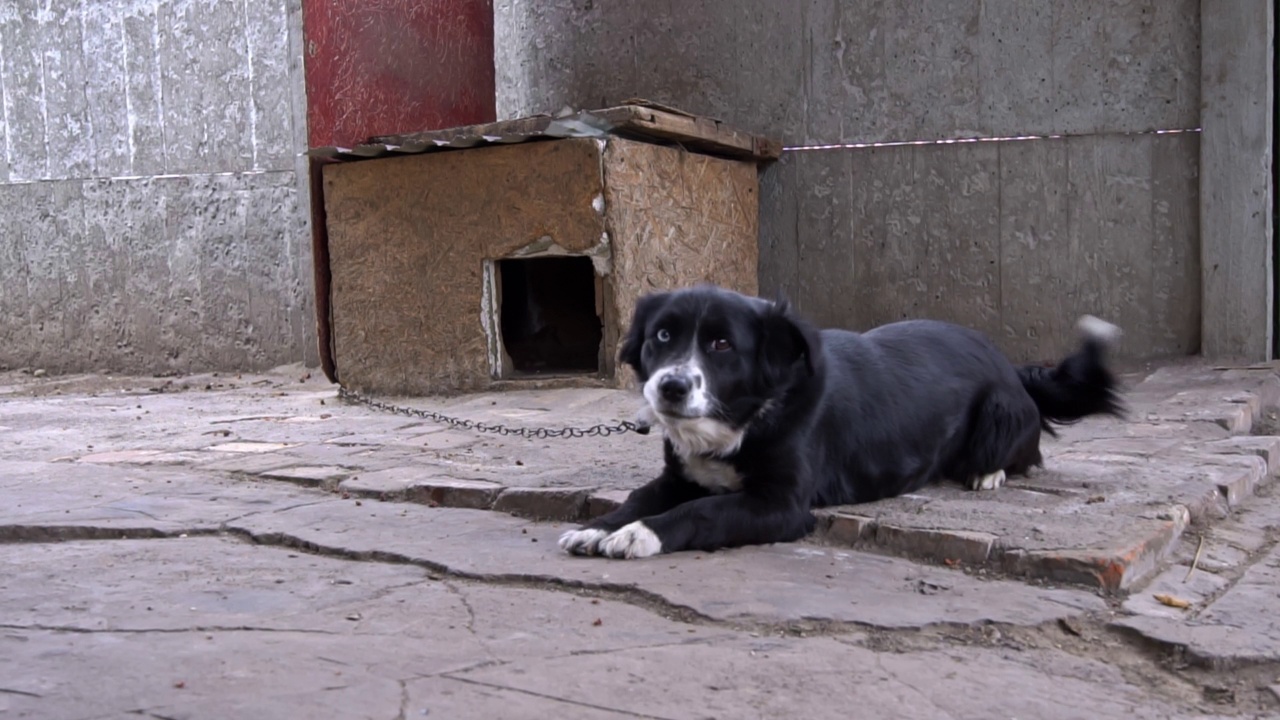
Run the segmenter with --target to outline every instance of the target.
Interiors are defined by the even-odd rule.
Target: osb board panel
[[[613,250],[613,300],[611,308],[606,297],[606,312],[620,321],[611,324],[626,333],[638,296],[651,292],[708,282],[750,294],[757,293],[758,239],[758,181],[756,164],[690,153],[681,149],[618,139],[608,143],[604,164],[606,211]],[[618,368],[618,382],[626,382],[630,375],[626,368]]]
[[[377,393],[418,395],[483,389],[490,383],[486,337],[482,324],[483,260],[503,257],[546,236],[573,253],[598,245],[605,228],[604,218],[592,205],[601,192],[600,148],[594,139],[571,139],[330,165],[323,169],[332,276],[334,352],[338,374],[349,388]]]

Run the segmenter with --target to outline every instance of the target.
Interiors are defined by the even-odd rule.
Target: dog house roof
[[[576,137],[626,137],[650,142],[678,144],[696,152],[758,162],[767,162],[779,159],[782,148],[778,141],[733,129],[716,119],[701,117],[645,100],[635,99],[618,106],[598,110],[578,111],[567,109],[555,115],[538,115],[499,122],[399,135],[375,136],[366,143],[349,148],[337,147],[316,148],[309,151],[310,156],[339,160],[360,160],[381,157],[459,149],[495,144],[511,144],[537,140]]]

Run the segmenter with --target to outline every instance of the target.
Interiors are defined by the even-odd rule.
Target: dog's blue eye
[[[715,339],[711,344],[711,350],[717,352],[725,352],[731,350],[733,346],[731,342],[724,338]]]
[[[667,343],[671,338],[669,331],[665,329],[659,329],[656,334],[656,339],[660,342]]]

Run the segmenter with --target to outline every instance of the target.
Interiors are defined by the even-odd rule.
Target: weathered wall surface
[[[604,105],[639,95],[783,138],[788,147],[1060,134],[1067,138],[993,143],[790,151],[761,178],[761,292],[784,291],[823,324],[860,328],[902,316],[936,316],[983,328],[1021,359],[1051,358],[1075,340],[1070,328],[1081,311],[1115,319],[1126,326],[1125,355],[1142,356],[1195,352],[1200,344],[1198,136],[1145,134],[1156,130],[1197,128],[1200,110],[1199,0],[1088,0],[1066,3],[984,0],[908,3],[873,0],[613,2],[495,0],[498,117]]]
[[[1038,141],[884,147],[848,152],[794,152],[766,178],[762,202],[774,210],[762,218],[761,287],[783,288],[817,323],[858,329],[910,317],[929,317],[966,324],[990,334],[1013,356],[1029,360],[1053,358],[1075,347],[1075,320],[1084,313],[1101,314],[1125,328],[1124,348],[1134,355],[1194,352],[1201,325],[1196,308],[1200,292],[1196,159],[1198,135],[1188,133],[1161,136],[1097,135]]]
[[[720,118],[748,129],[782,136],[790,145],[1028,134],[1115,132],[1195,126],[1199,110],[1199,0],[1078,0],[1074,2],[1011,0],[940,0],[936,2],[893,2],[886,0],[807,0],[798,3],[763,0],[660,0],[638,3],[573,0],[495,0],[497,98],[499,118],[564,106],[597,107],[638,95]]]
[[[106,0],[84,3],[7,0],[0,4],[0,82],[4,111],[0,135],[0,365],[42,367],[52,372],[101,369],[145,371],[264,367],[316,358],[305,176],[305,133],[300,4],[295,0],[210,3],[196,0]]]
[[[1204,135],[1200,159],[1203,170],[1202,260],[1204,292],[1204,353],[1256,362],[1273,357],[1275,256],[1273,211],[1275,119],[1271,117],[1275,90],[1275,6],[1272,0],[1203,0],[1202,9],[1205,43],[1202,66]]]
[[[404,133],[494,121],[493,14],[491,0],[302,0],[307,42],[306,72],[308,140],[312,147],[348,146],[366,141],[371,135]]]

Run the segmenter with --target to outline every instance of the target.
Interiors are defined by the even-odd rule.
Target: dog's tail
[[[1040,411],[1042,428],[1049,434],[1055,434],[1051,424],[1067,425],[1089,416],[1103,414],[1121,416],[1124,410],[1119,393],[1118,382],[1105,363],[1105,351],[1119,339],[1121,332],[1119,327],[1096,317],[1086,315],[1079,320],[1078,327],[1083,338],[1081,346],[1076,352],[1064,359],[1056,367],[1024,366],[1017,370],[1022,383]]]

